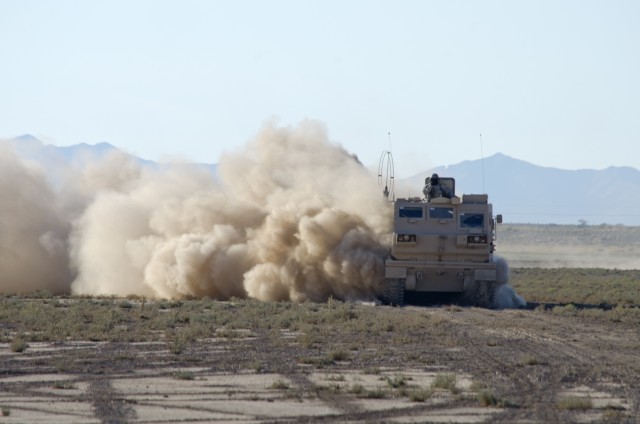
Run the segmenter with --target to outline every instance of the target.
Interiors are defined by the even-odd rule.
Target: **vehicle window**
[[[484,224],[484,214],[480,213],[460,213],[460,228],[482,228]]]
[[[445,207],[430,207],[429,210],[429,218],[436,219],[453,219],[454,215],[453,214],[453,208]]]
[[[423,208],[421,207],[400,207],[399,210],[399,217],[404,218],[422,218],[423,216]]]

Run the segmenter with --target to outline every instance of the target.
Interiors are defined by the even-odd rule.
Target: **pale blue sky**
[[[32,133],[48,143],[60,145],[106,141],[142,157],[155,160],[177,156],[203,162],[217,162],[221,152],[240,148],[273,116],[283,125],[294,125],[307,117],[325,123],[330,137],[369,164],[377,164],[381,151],[388,148],[387,133],[391,134],[397,176],[407,176],[433,166],[480,158],[480,132],[485,156],[499,152],[540,165],[572,169],[625,165],[640,168],[640,1],[273,1],[64,1],[0,0],[0,138]]]

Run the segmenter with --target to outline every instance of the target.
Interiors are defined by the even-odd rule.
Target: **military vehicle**
[[[500,279],[501,265],[494,260],[496,224],[502,222],[502,215],[493,216],[487,194],[463,194],[461,198],[455,195],[455,180],[451,178],[440,178],[435,174],[425,180],[425,197],[401,198],[394,200],[393,235],[389,255],[385,262],[385,290],[383,301],[392,305],[403,306],[406,293],[458,293],[463,302],[485,307],[492,307],[497,283]],[[436,191],[429,189],[436,179],[440,180]]]

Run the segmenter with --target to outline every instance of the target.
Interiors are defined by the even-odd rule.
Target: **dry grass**
[[[640,305],[640,293],[637,289],[637,285],[640,280],[640,270],[591,269],[571,268],[546,269],[542,268],[516,268],[511,270],[511,283],[518,293],[530,301],[559,303],[628,305]]]
[[[207,299],[176,301],[137,299],[70,297],[38,293],[34,295],[7,295],[0,298],[0,321],[11,324],[0,329],[0,340],[13,341],[12,349],[17,352],[26,349],[28,341],[78,340],[124,342],[156,341],[163,334],[167,349],[175,355],[182,355],[195,340],[220,337],[231,341],[253,336],[252,332],[271,334],[280,341],[280,331],[295,332],[298,343],[307,348],[320,348],[335,333],[348,333],[354,335],[348,344],[327,346],[325,351],[317,357],[317,361],[329,363],[349,361],[359,346],[365,345],[371,337],[403,337],[405,341],[413,341],[425,326],[436,324],[428,314],[416,313],[404,316],[400,310],[390,313],[386,310],[332,300],[327,304],[310,303],[296,304],[289,302],[261,302],[249,299],[234,299],[229,302],[220,302]],[[403,329],[400,336],[394,329]]]
[[[456,374],[438,374],[432,384],[432,388],[437,389],[441,389],[448,390],[455,394],[459,391],[456,384]]]
[[[557,402],[557,408],[564,410],[587,410],[593,408],[593,401],[589,398],[572,396],[568,396],[561,399]]]

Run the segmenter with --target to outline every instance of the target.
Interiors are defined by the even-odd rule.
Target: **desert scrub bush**
[[[265,371],[266,371],[267,367],[261,362],[256,360],[251,365],[251,369],[253,369],[256,374],[259,374]]]
[[[308,365],[312,365],[319,369],[334,364],[334,361],[329,358],[330,357],[324,356],[322,357],[304,357],[299,359],[300,363]]]
[[[10,342],[10,347],[11,351],[18,353],[24,352],[29,346],[24,337],[25,336],[21,334],[17,334],[13,339],[11,343]]]
[[[493,391],[489,389],[481,389],[477,394],[478,400],[482,406],[487,407],[493,407],[498,406],[500,401]]]
[[[1,414],[3,417],[6,417],[10,416],[11,412],[10,408],[5,406],[1,406],[0,408]]]
[[[331,362],[348,361],[350,360],[350,353],[342,349],[335,349],[337,350],[333,350],[327,354],[327,357]]]
[[[53,387],[53,388],[58,389],[67,390],[74,389],[75,387],[74,382],[70,380],[59,380],[54,382]]]
[[[358,398],[367,399],[382,399],[387,397],[388,392],[381,387],[377,387],[372,389],[366,389],[363,385],[359,384],[354,384],[348,388],[347,392],[354,395]]]
[[[172,374],[172,378],[178,380],[195,380],[195,375],[193,372],[185,371],[177,371]]]
[[[378,367],[368,367],[362,370],[363,374],[368,375],[377,375],[381,374],[381,369]]]
[[[170,352],[176,355],[180,355],[186,350],[188,346],[193,340],[189,336],[189,335],[183,332],[177,333],[172,333],[166,335],[167,341],[167,346]]]
[[[554,315],[567,316],[575,316],[578,314],[578,310],[574,304],[571,303],[564,306],[557,306],[553,307],[552,312]]]
[[[273,389],[282,390],[288,390],[290,387],[288,383],[282,380],[278,379],[279,380],[275,380],[270,387]]]
[[[385,380],[386,382],[390,387],[395,389],[404,388],[408,386],[408,381],[411,379],[401,374],[396,374],[395,376],[391,377],[386,377]]]
[[[441,389],[448,390],[455,394],[459,393],[459,390],[456,385],[456,378],[455,374],[438,374],[430,386],[435,389]]]
[[[421,388],[414,388],[408,390],[408,398],[413,402],[424,402],[428,399],[433,395],[433,390],[429,389]]]
[[[360,394],[356,396],[360,398],[371,399],[383,399],[387,397],[388,393],[387,391],[380,387],[377,388],[364,390],[361,394]]]
[[[134,305],[133,304],[132,302],[125,300],[118,302],[118,307],[122,308],[123,309],[132,309]]]
[[[296,338],[296,342],[305,348],[310,348],[317,344],[320,344],[322,340],[315,332],[307,330],[300,334]]]
[[[532,366],[541,364],[540,360],[535,356],[534,355],[526,354],[528,355],[524,355],[520,356],[516,364],[518,366]]]
[[[364,386],[360,384],[354,384],[349,388],[348,392],[357,396],[360,397],[366,390]]]
[[[593,403],[591,398],[586,397],[570,396],[561,398],[556,405],[559,409],[564,410],[587,410],[593,408]]]

